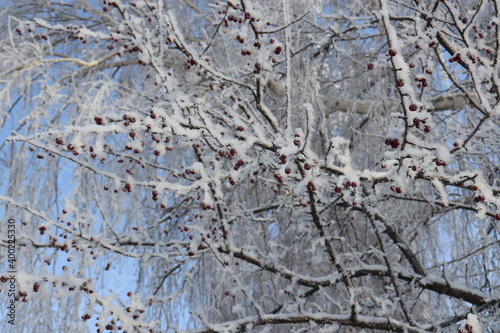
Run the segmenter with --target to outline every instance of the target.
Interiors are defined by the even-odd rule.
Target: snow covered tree
[[[0,37],[0,88],[2,149],[0,287],[1,305],[16,300],[15,325],[29,332],[457,332],[497,331],[500,324],[500,27],[500,3],[496,0],[329,0],[180,0],[58,1],[21,0],[4,2],[0,15],[4,32]],[[10,234],[15,233],[15,263],[9,255],[14,246]],[[6,320],[0,323],[3,332],[13,325]]]

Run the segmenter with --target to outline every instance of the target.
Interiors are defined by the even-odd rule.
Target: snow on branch
[[[0,290],[16,289],[1,296],[16,304],[16,323],[31,331],[81,332],[91,330],[121,332],[341,332],[360,331],[481,333],[493,330],[498,320],[500,201],[498,116],[499,84],[498,9],[493,2],[418,1],[411,4],[393,0],[365,1],[193,1],[159,0],[45,3],[27,0],[21,4],[8,0],[0,11],[7,33],[0,37],[2,132],[7,138],[1,149],[2,191],[0,207],[8,222],[0,224],[0,244],[5,262],[12,267],[0,272]]]

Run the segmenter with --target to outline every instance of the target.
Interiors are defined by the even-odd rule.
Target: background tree
[[[487,333],[499,329],[499,164],[500,37],[498,1],[435,0],[409,1],[289,1],[241,0],[219,1],[169,0],[45,2],[8,0],[0,12],[4,31],[0,43],[2,132],[7,139],[2,146],[2,204],[1,245],[8,247],[6,218],[15,218],[18,251],[17,324],[27,332],[146,331],[179,332],[358,332],[362,331],[427,332],[477,332],[476,314]],[[137,276],[126,295],[107,284],[107,271]],[[7,283],[0,285],[2,304],[8,302]],[[2,251],[2,262],[7,262],[7,251]]]

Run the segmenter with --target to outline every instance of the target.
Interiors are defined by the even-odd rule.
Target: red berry
[[[394,139],[393,141],[392,139],[391,147],[395,149],[399,147],[400,143],[398,139]]]
[[[400,87],[404,86],[404,80],[402,79],[398,79],[396,83],[397,86]]]
[[[416,111],[418,107],[417,106],[416,104],[412,104],[409,106],[409,110],[412,111]]]
[[[395,50],[391,49],[390,48],[388,52],[389,56],[394,57],[397,53]]]
[[[484,201],[485,199],[485,197],[481,195],[476,197],[475,197],[473,201],[477,203],[480,202]]]
[[[368,71],[369,70],[373,70],[374,68],[374,64],[373,63],[369,63],[367,66]]]
[[[310,170],[311,169],[311,165],[307,163],[304,164],[304,169],[306,170]]]
[[[338,193],[342,192],[342,188],[338,186],[336,186],[334,190],[337,194]]]

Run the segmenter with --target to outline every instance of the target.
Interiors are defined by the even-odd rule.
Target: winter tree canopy
[[[1,191],[0,268],[1,331],[36,332],[452,332],[467,333],[500,331],[500,0],[174,0],[66,1],[6,0],[0,6]],[[15,304],[15,321],[8,317],[8,304]]]

